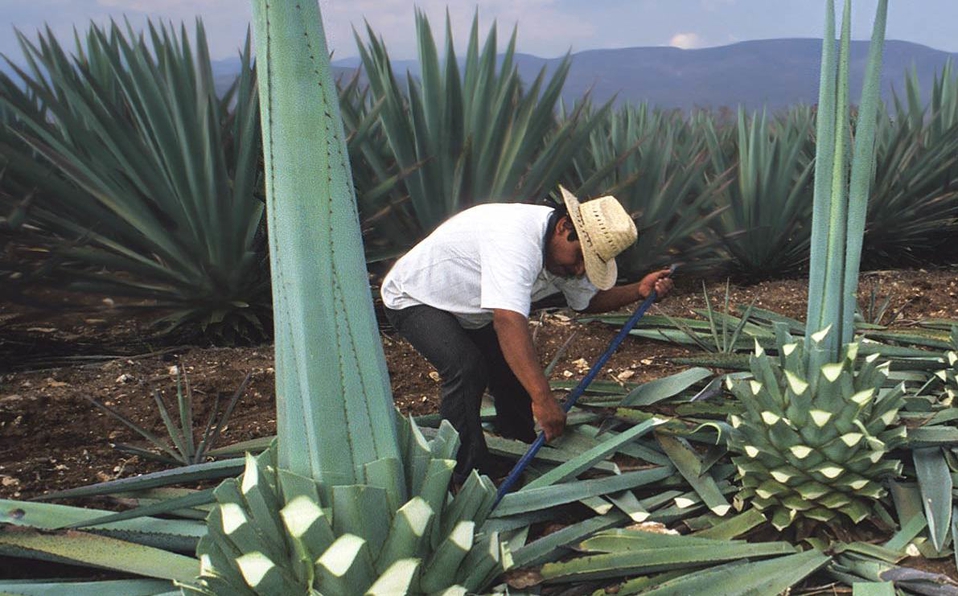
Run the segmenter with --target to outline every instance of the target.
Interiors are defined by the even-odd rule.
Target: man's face
[[[568,239],[574,232],[573,224],[566,216],[557,223],[555,233],[549,243],[546,253],[546,269],[552,274],[567,278],[579,278],[586,274],[583,254],[579,239],[573,240]]]

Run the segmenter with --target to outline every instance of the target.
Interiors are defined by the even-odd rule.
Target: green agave
[[[889,365],[880,363],[877,355],[866,357],[861,365],[855,364],[860,345],[853,341],[855,301],[870,184],[874,173],[876,128],[882,52],[888,0],[879,0],[853,146],[847,126],[851,0],[845,0],[839,53],[836,60],[834,0],[828,0],[820,85],[809,278],[809,299],[804,340],[794,340],[780,324],[776,329],[777,359],[770,358],[759,345],[750,361],[752,379],[730,383],[730,388],[746,408],[744,415],[730,417],[734,430],[729,443],[744,486],[738,499],[750,499],[757,508],[770,510],[775,527],[784,528],[799,518],[831,523],[843,514],[856,523],[869,514],[868,502],[882,496],[881,478],[900,472],[900,462],[884,461],[885,455],[904,440],[905,428],[893,426],[903,402],[903,386],[886,392],[883,387]]]
[[[456,496],[450,498],[447,490],[459,437],[447,422],[429,443],[412,421],[400,425],[405,471],[394,476],[393,482],[409,489],[405,503],[393,503],[390,492],[370,484],[325,487],[306,477],[278,468],[275,448],[255,457],[247,455],[245,473],[237,480],[227,480],[214,491],[218,504],[208,519],[209,534],[201,539],[197,552],[201,562],[201,576],[196,584],[184,587],[185,592],[207,594],[306,594],[313,590],[325,594],[386,594],[423,593],[462,594],[479,590],[512,564],[511,554],[497,532],[481,531],[495,501],[495,487],[487,477],[473,473]],[[397,471],[403,468],[398,460],[368,464],[367,473],[372,476],[384,468]]]
[[[31,197],[28,223],[19,236],[27,245],[43,247],[48,256],[40,270],[56,272],[47,282],[72,291],[146,300],[165,316],[158,321],[163,327],[196,330],[224,341],[262,340],[271,319],[269,272],[265,257],[258,161],[260,152],[258,97],[251,48],[247,42],[240,55],[241,74],[223,94],[216,90],[204,27],[197,21],[192,43],[185,29],[149,22],[142,33],[112,22],[107,28],[91,24],[85,37],[77,33],[75,50],[62,47],[49,28],[39,34],[35,43],[17,32],[27,69],[16,71],[22,82],[0,73],[0,173],[9,172],[0,183],[0,214],[24,203],[23,197]]]
[[[882,479],[900,474],[902,463],[885,456],[905,441],[905,427],[896,424],[898,410],[904,405],[903,386],[883,389],[890,363],[879,363],[878,355],[869,356],[857,364],[858,343],[847,344],[839,362],[828,362],[825,340],[829,329],[805,339],[796,339],[783,330],[779,330],[777,357],[768,355],[758,344],[749,364],[753,379],[729,383],[730,389],[746,408],[741,415],[730,417],[733,429],[729,439],[730,450],[741,454],[733,458],[744,487],[737,498],[751,500],[753,505],[770,513],[772,523],[781,530],[800,518],[828,523],[844,515],[857,524],[870,513],[869,503],[883,496]]]

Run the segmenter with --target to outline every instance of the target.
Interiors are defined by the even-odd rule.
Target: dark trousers
[[[437,369],[442,381],[440,415],[458,431],[461,444],[457,457],[454,480],[462,482],[473,468],[484,474],[490,474],[490,460],[479,416],[482,397],[487,387],[494,400],[496,413],[495,424],[497,432],[503,436],[531,443],[536,438],[530,398],[504,358],[493,325],[489,324],[479,329],[464,329],[453,314],[428,306],[414,306],[399,310],[385,309],[387,318],[402,336]]]

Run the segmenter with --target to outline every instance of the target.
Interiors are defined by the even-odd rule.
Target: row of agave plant
[[[955,578],[897,565],[909,555],[952,556],[958,536],[953,508],[958,409],[952,403],[958,388],[958,329],[952,324],[930,351],[855,338],[854,298],[876,139],[877,87],[887,3],[879,2],[854,148],[846,126],[850,0],[846,0],[840,49],[834,48],[834,2],[828,0],[814,178],[815,205],[810,244],[810,301],[806,324],[755,310],[738,317],[710,312],[709,332],[732,353],[742,332],[752,335],[755,348],[745,370],[717,376],[700,366],[646,385],[606,388],[580,402],[563,437],[539,453],[525,486],[499,500],[489,480],[474,474],[454,496],[447,489],[458,439],[448,425],[396,420],[368,286],[346,143],[317,6],[254,1],[255,40],[268,74],[261,83],[267,211],[276,335],[277,429],[276,439],[217,450],[211,455],[247,454],[54,495],[62,498],[96,494],[118,495],[141,506],[119,513],[34,502],[0,502],[0,554],[95,566],[148,578],[93,581],[5,581],[0,592],[17,594],[400,594],[459,594],[523,589],[558,592],[549,586],[574,584],[575,593],[612,588],[619,594],[779,594],[804,581],[854,585],[854,594],[958,594]],[[828,540],[838,530],[866,519],[892,536],[882,543]],[[769,525],[780,530],[796,526],[795,543],[760,540],[755,530]],[[215,490],[163,489],[172,483],[227,477]],[[653,522],[684,530],[687,535],[650,533],[629,524]],[[492,450],[517,457],[525,445],[491,438]],[[688,321],[682,331],[702,342],[702,325]],[[559,520],[564,527],[548,534],[536,530],[538,523]],[[596,515],[568,517],[571,502]],[[724,382],[731,393],[701,399]],[[502,572],[525,570],[501,585]],[[667,402],[669,417],[649,413]],[[302,109],[315,116],[303,124]]]
[[[585,196],[614,193],[636,217],[643,232],[638,243],[622,259],[626,278],[679,259],[691,268],[758,279],[804,271],[808,263],[816,133],[814,108],[802,105],[779,115],[739,112],[731,122],[705,111],[687,115],[648,106],[592,106],[587,96],[571,108],[561,104],[560,95],[572,58],[532,81],[521,81],[514,60],[516,32],[500,55],[494,26],[481,45],[477,19],[462,53],[447,33],[444,53],[439,51],[426,17],[416,16],[421,76],[400,79],[393,70],[386,47],[371,29],[357,38],[366,78],[342,79],[336,83],[368,262],[397,256],[452,213],[477,202],[544,200],[561,183]],[[70,50],[47,31],[33,41],[19,35],[26,65],[17,79],[0,75],[0,274],[8,297],[33,283],[53,279],[78,291],[125,297],[168,313],[160,322],[232,341],[269,336],[271,311],[257,82],[249,42],[240,54],[240,75],[225,92],[218,92],[202,25],[196,27],[194,44],[183,31],[152,25],[143,36],[115,24],[107,28],[93,26]],[[872,266],[940,258],[939,247],[953,237],[958,206],[958,133],[958,77],[949,66],[936,77],[930,98],[922,98],[916,75],[906,78],[903,97],[876,114],[877,174],[868,209],[864,251]]]

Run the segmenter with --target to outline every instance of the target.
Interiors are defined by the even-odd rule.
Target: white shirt
[[[549,218],[553,211],[552,207],[531,205],[492,203],[473,207],[453,216],[396,262],[383,281],[381,293],[385,307],[396,310],[416,305],[426,305],[455,314],[464,328],[477,328],[492,322],[492,309],[507,309],[528,317],[532,303],[561,291],[572,309],[584,310],[598,290],[585,278],[563,278],[547,272],[544,259],[545,237]]]

